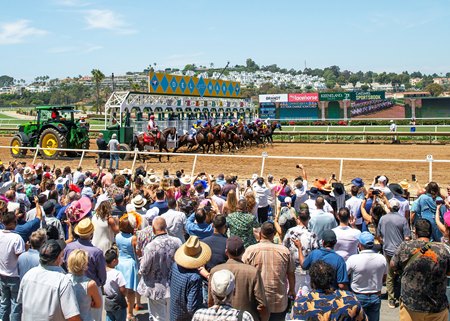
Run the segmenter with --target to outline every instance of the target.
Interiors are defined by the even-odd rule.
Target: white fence
[[[276,159],[285,160],[289,159],[294,160],[307,160],[330,161],[334,161],[339,162],[339,180],[342,180],[344,166],[344,162],[351,162],[355,161],[362,162],[404,163],[428,163],[429,173],[428,178],[429,182],[433,180],[433,163],[450,163],[450,160],[442,160],[434,159],[432,155],[427,155],[426,159],[396,159],[370,158],[349,158],[343,157],[339,158],[331,157],[316,157],[294,156],[272,156],[264,152],[260,155],[241,155],[219,154],[209,154],[179,153],[151,152],[145,151],[141,152],[137,150],[131,151],[113,151],[115,152],[100,150],[69,149],[47,148],[45,150],[66,151],[82,153],[78,164],[80,167],[87,153],[104,153],[127,154],[133,155],[133,160],[131,170],[134,171],[137,158],[139,155],[150,156],[184,156],[193,157],[193,162],[191,176],[194,176],[197,160],[201,157],[209,158],[216,157],[220,157],[240,159],[244,158],[251,159],[259,159],[261,162],[260,175],[263,176],[266,159]],[[39,155],[39,151],[43,149],[38,146],[36,147],[21,147],[21,149],[32,150],[34,151],[34,155],[32,163],[34,165]],[[0,146],[0,149],[10,149],[13,147],[7,146]]]

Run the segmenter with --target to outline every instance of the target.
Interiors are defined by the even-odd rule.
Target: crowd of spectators
[[[371,100],[367,101],[359,102],[351,104],[350,115],[352,117],[354,117],[363,115],[367,115],[378,112],[383,110],[388,109],[394,106],[394,102],[390,100]]]
[[[424,185],[414,182],[417,193],[413,198],[409,181],[392,182],[384,175],[377,176],[367,185],[360,176],[344,184],[333,177],[309,180],[305,169],[300,163],[283,177],[251,175],[240,179],[229,173],[212,175],[202,172],[193,177],[181,171],[159,173],[142,165],[136,169],[86,171],[80,167],[76,169],[51,167],[41,163],[31,165],[21,162],[0,165],[0,266],[0,320],[103,320],[133,320],[146,302],[150,320],[195,321],[215,320],[379,320],[382,295],[387,294],[389,308],[399,308],[399,320],[448,320],[447,277],[450,272],[450,185],[445,194],[435,181]],[[385,281],[386,293],[382,290]]]

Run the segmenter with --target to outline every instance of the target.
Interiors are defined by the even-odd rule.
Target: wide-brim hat
[[[120,171],[121,176],[122,175],[130,175],[132,174],[131,169],[126,168]]]
[[[411,187],[410,186],[409,182],[405,179],[401,181],[400,180],[399,185],[404,189],[402,190],[407,190]]]
[[[82,237],[87,237],[93,234],[94,230],[94,226],[90,218],[84,218],[75,226],[74,231],[79,237],[84,238]]]
[[[86,178],[84,181],[84,186],[89,186],[93,184],[95,182],[90,178]]]
[[[310,187],[312,188],[308,191],[307,192],[308,195],[311,196],[316,197],[321,195],[321,194],[318,188],[316,187]]]
[[[191,184],[191,180],[192,180],[190,175],[186,175],[180,178],[180,180],[181,184],[186,185],[187,185]]]
[[[72,202],[70,206],[65,211],[69,220],[73,223],[79,222],[89,214],[92,208],[92,203],[91,201],[88,197],[84,196],[79,199],[79,200]]]
[[[26,176],[32,176],[33,174],[33,169],[30,167],[25,167],[23,175]]]
[[[175,262],[179,265],[187,269],[196,269],[206,264],[210,260],[212,253],[210,248],[207,244],[200,241],[197,236],[190,236],[188,240],[176,251],[174,258]]]
[[[393,194],[401,196],[402,195],[404,195],[404,191],[400,184],[392,183],[393,184],[389,184],[388,187]]]
[[[363,178],[357,177],[355,178],[351,181],[352,186],[353,185],[359,187],[363,187],[365,185],[362,179]]]
[[[328,192],[332,192],[333,189],[332,184],[326,183],[328,184],[326,184],[322,187],[322,191]]]
[[[139,209],[143,207],[147,204],[147,200],[141,195],[138,195],[134,197],[131,202],[135,207],[137,209]]]

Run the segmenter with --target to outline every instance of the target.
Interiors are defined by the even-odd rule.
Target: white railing
[[[429,182],[433,180],[433,163],[450,163],[450,160],[442,160],[434,159],[432,155],[427,155],[425,159],[395,159],[373,158],[321,157],[289,156],[273,156],[264,151],[261,155],[243,155],[221,154],[207,154],[185,153],[175,153],[157,152],[139,151],[136,149],[133,151],[119,151],[97,150],[71,149],[45,148],[45,150],[64,151],[77,152],[82,154],[79,161],[79,167],[82,163],[84,158],[87,153],[104,153],[129,154],[134,156],[131,168],[131,171],[134,171],[137,158],[139,155],[148,156],[185,156],[194,158],[192,167],[191,176],[194,176],[196,165],[198,158],[203,157],[209,158],[218,157],[233,158],[240,159],[244,158],[249,159],[260,159],[261,161],[260,175],[262,176],[264,173],[266,159],[295,160],[308,160],[331,161],[339,162],[339,180],[342,180],[343,172],[344,162],[351,162],[355,161],[360,162],[372,162],[395,163],[428,163]],[[36,147],[20,147],[20,149],[35,151],[32,164],[35,164],[40,151],[44,149],[38,146]],[[0,149],[11,149],[11,146],[0,146]]]

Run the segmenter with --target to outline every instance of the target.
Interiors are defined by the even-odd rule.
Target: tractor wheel
[[[40,136],[39,143],[41,150],[41,154],[44,158],[51,159],[56,159],[59,155],[65,153],[55,150],[50,150],[45,148],[67,148],[67,141],[65,136],[60,132],[53,128],[47,128],[42,132]]]
[[[17,157],[22,157],[26,155],[27,151],[26,149],[22,149],[18,148],[23,146],[24,145],[20,136],[16,136],[12,138],[10,145],[12,148],[10,150],[12,157],[16,158]]]
[[[129,145],[127,144],[120,144],[120,151],[129,151],[131,150]],[[130,160],[131,158],[131,154],[121,154],[123,153],[119,154],[120,159],[123,160]]]

